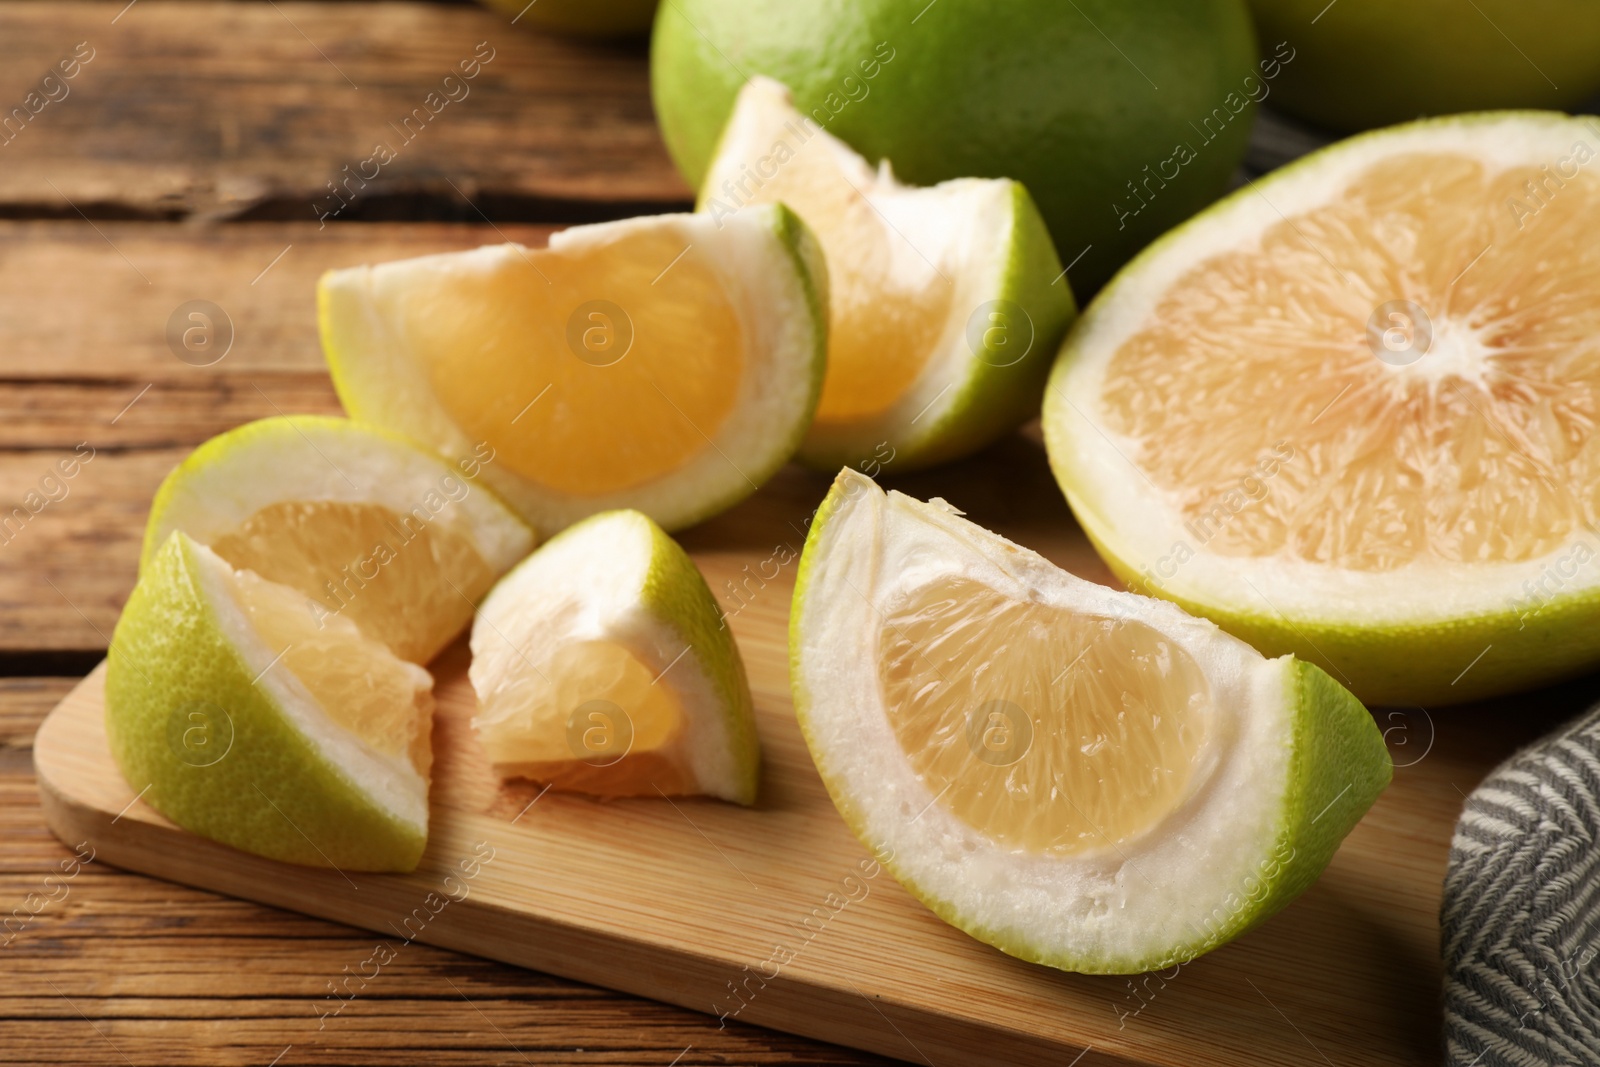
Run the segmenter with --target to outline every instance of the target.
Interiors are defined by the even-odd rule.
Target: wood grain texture
[[[554,227],[525,225],[372,224],[319,227],[314,223],[187,226],[75,221],[0,222],[0,379],[111,380],[133,386],[119,403],[108,397],[103,408],[81,413],[87,426],[106,425],[145,383],[165,380],[189,389],[249,391],[243,375],[324,370],[316,329],[315,284],[322,273],[330,269],[512,241],[542,248]],[[231,325],[233,346],[216,362],[202,367],[178,357],[168,339],[168,326],[181,305],[198,299],[218,305]],[[129,412],[130,425],[150,425],[151,415]],[[174,413],[180,423],[192,421],[185,413]]]
[[[0,222],[0,652],[104,649],[132,580],[149,500],[162,477],[195,445],[243,422],[280,413],[340,413],[316,338],[315,281],[326,269],[513,240],[542,247],[553,227],[367,224],[326,227],[300,223],[184,227],[144,223]],[[223,309],[232,325],[233,347],[215,364],[198,367],[177,357],[167,338],[167,324],[181,304],[206,299]],[[71,478],[61,478],[59,464],[90,455]]]
[[[614,217],[635,208],[687,202],[691,196],[666,156],[651,112],[643,44],[586,44],[530,33],[487,10],[416,3],[239,3],[158,1],[69,2],[4,4],[0,44],[0,106],[7,115],[83,44],[92,55],[30,119],[0,138],[0,201],[8,212],[134,218],[279,218],[313,220],[335,206],[327,185],[356,175],[345,196],[367,201],[339,217],[414,217],[422,205],[464,220],[477,218],[469,199],[498,219],[510,208],[525,218],[553,219],[576,213]],[[474,79],[442,86],[463,60],[493,54]],[[363,167],[379,143],[391,148],[393,160]],[[404,122],[420,107],[427,119]]]
[[[169,436],[193,419],[180,447],[99,447],[102,433],[129,433],[146,418],[144,406],[159,395],[176,404],[186,399],[206,400],[211,393],[162,392],[164,384],[148,393],[113,427],[92,422],[78,429],[95,453],[70,479],[59,477],[59,465],[75,456],[71,432],[49,447],[26,451],[0,451],[0,605],[0,651],[106,650],[120,610],[133,586],[149,502],[163,477],[200,441],[222,427],[198,408],[174,408],[173,417],[152,420]],[[781,471],[763,491],[763,505],[739,507],[683,535],[685,544],[703,551],[712,587],[730,613],[750,599],[753,610],[787,610],[787,597],[750,576],[783,544],[792,559],[803,545],[804,523],[826,490],[827,478],[792,466]],[[1017,436],[968,461],[931,474],[886,482],[921,496],[950,495],[952,486],[963,486],[971,514],[1013,524],[1018,542],[1035,546],[1076,528],[1050,475],[1038,440]],[[292,410],[293,387],[310,379],[245,376],[247,388],[235,390],[249,418]],[[1084,576],[1111,583],[1109,571],[1080,538],[1063,564]],[[136,385],[114,395],[104,393],[99,416],[138,393]],[[338,412],[332,396],[312,410]],[[28,501],[43,507],[30,515]],[[42,387],[29,382],[23,394]]]
[[[781,944],[803,947],[778,976],[747,997],[737,1018],[906,1059],[950,1063],[1066,1063],[1089,1045],[1081,1064],[1211,1065],[1332,1063],[1409,1064],[1436,1061],[1438,967],[1436,913],[1450,830],[1464,794],[1504,753],[1594,695],[1593,678],[1534,699],[1456,710],[1432,719],[1419,711],[1378,714],[1400,767],[1393,785],[1308,894],[1249,936],[1162,977],[1135,980],[1067,975],[1015,961],[945,926],[881,874],[864,898],[834,913],[814,937],[799,925],[867,855],[834,813],[798,736],[788,698],[785,631],[792,567],[765,583],[730,620],[752,677],[765,756],[765,785],[753,812],[710,801],[598,803],[551,793],[526,810],[532,790],[496,787],[465,724],[471,704],[460,646],[435,665],[440,693],[433,840],[421,871],[411,876],[353,875],[291,868],[238,854],[174,829],[138,802],[114,826],[111,819],[134,797],[102,750],[98,677],[78,689],[41,731],[36,756],[52,825],[65,839],[92,839],[106,861],[371,928],[383,935],[481,841],[496,850],[465,900],[444,908],[419,938],[704,1010],[730,1010],[741,1003],[728,991]],[[1083,574],[1106,576],[1052,491],[1037,444],[1020,436],[966,465],[904,480],[906,489],[927,496],[931,483],[974,518]],[[822,478],[792,470],[746,504],[689,533],[685,542],[716,589],[797,535],[824,488]]]
[[[74,456],[71,449],[42,452],[0,452],[0,485],[6,506],[0,518],[0,647],[11,650],[106,649],[123,601],[132,588],[144,522],[155,487],[187,450],[98,452],[70,479],[61,477],[58,465]],[[28,507],[43,500],[41,509],[31,515]],[[56,501],[45,496],[55,486]]]
[[[0,114],[8,114],[80,40],[95,50],[65,99],[51,103],[0,149],[0,516],[82,441],[98,450],[61,497],[0,540],[0,668],[82,669],[102,650],[130,586],[149,492],[186,449],[235,424],[279,411],[337,411],[315,338],[311,286],[324,268],[512,239],[540,245],[553,224],[626,215],[688,203],[650,116],[643,47],[576,44],[522,33],[476,6],[403,3],[35,2],[0,0]],[[371,954],[375,937],[335,923],[124,872],[97,860],[0,953],[0,1064],[334,1064],[875,1064],[874,1057],[435,948],[408,944],[372,989],[319,1029],[327,983]],[[1452,710],[1436,724],[1415,713],[1376,712],[1401,767],[1391,788],[1308,896],[1256,934],[1161,981],[1061,980],[1105,1026],[1128,1013],[1109,1058],[1193,1036],[1205,1062],[1261,1063],[1258,1047],[1301,1063],[1437,1063],[1435,914],[1450,820],[1485,767],[1600,694],[1594,679],[1493,705]],[[946,494],[983,521],[1098,581],[1110,576],[1077,537],[1034,441],[1017,438],[954,470],[890,483],[922,496]],[[789,581],[751,582],[743,568],[797,541],[824,480],[789,468],[754,501],[684,535],[721,599],[741,637],[781,625]],[[46,829],[31,761],[34,729],[74,681],[0,677],[0,922],[72,854]],[[449,104],[324,228],[314,219],[334,205],[326,186],[362,160],[480,40],[496,50],[467,99]],[[220,364],[193,368],[172,354],[164,332],[177,305],[200,298],[222,305],[235,327],[236,344]],[[894,1056],[930,1063],[917,1018],[883,1001],[873,1015],[852,1004]],[[1244,171],[1258,174],[1318,142],[1290,124],[1260,124]],[[830,926],[816,957],[858,976],[859,911]],[[761,700],[781,759],[796,755],[769,676]],[[721,861],[694,838],[685,845],[707,873]],[[934,1054],[929,1067],[978,1062],[978,1056]],[[830,1001],[798,1023],[830,1026]],[[678,896],[692,902],[706,895],[702,878]],[[601,957],[590,966],[629,968],[629,958]],[[899,890],[875,884],[874,908]],[[956,985],[971,1000],[993,992]]]
[[[77,682],[63,678],[0,678],[0,949],[0,1064],[265,1065],[281,1054],[280,1064],[422,1063],[479,1067],[487,1063],[527,1063],[565,1067],[743,1064],[865,1067],[882,1061],[862,1054],[736,1023],[724,1027],[702,1014],[415,943],[400,951],[371,991],[324,1024],[327,984],[370,955],[375,938],[349,927],[119,870],[97,859],[63,882],[61,864],[75,855],[45,827],[32,768],[32,739],[46,714]]]
[[[0,220],[0,235],[0,500],[18,501],[77,443],[92,440],[100,464],[0,548],[0,664],[70,668],[103,642],[132,578],[133,548],[154,481],[183,451],[220,430],[276,411],[336,411],[316,346],[310,286],[324,268],[511,239],[541,244],[549,227],[511,226],[512,220],[575,221],[679,206],[690,197],[663,154],[648,108],[643,48],[578,45],[516,33],[476,6],[163,3],[142,0],[123,16],[115,4],[0,3],[0,109],[15,106],[80,39],[97,50],[64,101],[50,103],[17,141],[0,148]],[[372,938],[349,928],[118,871],[94,863],[0,957],[0,1062],[78,1064],[465,1063],[614,1064],[873,1064],[872,1057],[570,982],[417,944],[385,971],[384,988],[318,1030],[326,983],[371,951]],[[44,827],[30,760],[34,728],[72,681],[0,678],[0,915],[22,905],[69,853]],[[325,231],[312,220],[327,181],[369,154],[371,134],[410,112],[455,53],[487,39],[498,52],[468,100],[452,105]],[[166,348],[165,323],[179,302],[212,299],[233,316],[238,343],[221,365],[194,369]],[[409,228],[348,222],[417,217],[473,224]],[[221,230],[193,224],[213,218],[305,220],[295,225],[255,221]],[[360,92],[347,92],[316,47],[363,82]],[[184,225],[123,225],[116,219],[183,220]]]
[[[198,370],[194,375],[171,378],[97,378],[0,381],[0,451],[53,454],[71,452],[79,445],[92,443],[95,450],[118,451],[191,448],[217,434],[280,410],[285,412],[339,415],[343,413],[326,371],[202,375]]]

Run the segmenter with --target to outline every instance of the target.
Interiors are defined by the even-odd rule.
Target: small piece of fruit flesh
[[[259,510],[234,531],[214,540],[210,547],[234,568],[250,570],[269,580],[292,587],[317,605],[300,604],[321,620],[336,615],[351,619],[368,635],[388,645],[402,659],[425,662],[472,618],[475,603],[492,584],[496,575],[466,538],[433,520],[427,505],[420,501],[410,514],[398,515],[381,505],[332,501],[275,503]]]
[[[733,197],[736,203],[785,203],[811,227],[822,246],[828,268],[830,313],[828,365],[815,421],[821,427],[875,417],[891,409],[914,383],[948,322],[955,289],[883,215],[870,199],[878,190],[859,188],[845,173],[814,125],[805,126],[813,135],[802,138],[802,120],[776,128],[772,155],[787,153],[770,179],[744,173],[733,190],[707,189],[708,197]]]
[[[474,721],[478,737],[495,768],[504,778],[524,777],[562,789],[609,797],[670,795],[694,792],[689,772],[673,754],[673,743],[681,736],[685,715],[670,691],[628,649],[608,640],[578,640],[563,644],[538,666],[518,660],[514,676],[490,692],[479,694],[479,711]]]
[[[421,364],[429,370],[433,391],[462,432],[495,448],[496,462],[555,492],[597,497],[648,484],[679,468],[706,449],[739,397],[746,334],[719,275],[672,232],[639,231],[618,242],[511,256],[490,276],[478,271],[442,271],[426,285],[407,286],[403,301],[381,313],[397,323]]]
[[[297,590],[265,580],[248,570],[235,571],[231,579],[235,600],[245,611],[257,635],[272,650],[282,650],[281,658],[268,670],[284,670],[298,678],[321,707],[338,725],[354,734],[382,754],[407,759],[426,780],[431,764],[431,728],[433,703],[430,689],[417,689],[421,669],[396,658],[386,647],[362,635],[351,623],[320,621]]]
[[[1080,614],[1045,604],[1012,600],[977,582],[957,578],[921,586],[889,609],[881,630],[879,675],[889,718],[901,748],[937,802],[983,835],[1020,852],[1076,855],[1114,849],[1157,823],[1185,799],[1208,716],[1210,685],[1192,657],[1145,623]]]

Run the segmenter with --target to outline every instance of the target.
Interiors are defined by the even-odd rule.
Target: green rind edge
[[[1076,314],[1076,305],[1048,230],[1028,190],[1020,183],[1008,180],[1011,239],[996,293],[989,299],[1008,300],[1022,307],[1035,327],[1032,348],[1019,362],[998,367],[974,355],[969,359],[955,398],[945,413],[910,437],[890,441],[880,429],[863,428],[849,444],[812,448],[802,445],[796,457],[804,465],[827,472],[858,463],[885,439],[895,450],[892,466],[896,473],[909,473],[959,459],[980,450],[1037,415],[1054,356]]]
[[[771,230],[797,276],[809,316],[812,340],[808,396],[796,414],[793,429],[777,447],[761,456],[761,462],[739,468],[744,477],[727,492],[714,497],[660,525],[669,532],[690,527],[732,507],[755,492],[793,456],[811,423],[820,395],[826,367],[828,313],[827,273],[820,246],[798,215],[781,202],[770,205],[774,216]],[[329,341],[335,334],[327,287],[319,280],[317,291],[319,338],[331,379],[342,406],[357,425],[386,432],[432,455],[431,449],[382,424],[361,402],[358,388],[352,388],[348,354]],[[548,537],[561,531],[541,529],[524,517],[538,537]],[[514,514],[521,514],[508,503],[504,505]],[[441,408],[441,417],[455,424]]]
[[[187,479],[198,470],[227,463],[229,454],[233,449],[254,438],[281,435],[299,445],[301,432],[308,427],[326,428],[379,439],[395,447],[417,455],[438,466],[442,474],[456,475],[456,471],[449,461],[416,442],[384,427],[337,416],[292,414],[266,417],[233,428],[210,438],[198,446],[163,479],[153,498],[143,536],[139,566],[141,574],[167,538],[161,529],[173,498]],[[517,512],[484,484],[474,488],[482,491],[507,520],[533,532]]]
[[[1069,956],[1039,952],[1035,947],[955,912],[947,903],[920,885],[892,855],[878,856],[891,873],[920,902],[946,923],[1014,957],[1065,971],[1089,974],[1139,974],[1187,962],[1232,940],[1280,910],[1316,880],[1346,836],[1390,782],[1393,766],[1378,728],[1363,705],[1316,666],[1291,658],[1286,664],[1286,700],[1291,708],[1291,754],[1279,832],[1263,853],[1260,885],[1246,889],[1248,906],[1232,907],[1215,928],[1162,954],[1136,958]],[[810,693],[804,686],[799,653],[804,598],[824,529],[847,497],[846,482],[836,480],[816,513],[800,559],[790,617],[790,671],[792,695],[801,732],[832,801],[853,834],[875,855],[881,851],[864,829],[866,820],[825,768],[809,726]]]
[[[1114,574],[1134,591],[1160,597],[1213,622],[1268,656],[1292,655],[1322,667],[1368,704],[1379,706],[1443,707],[1552,684],[1588,671],[1598,657],[1591,636],[1600,631],[1600,590],[1550,600],[1531,612],[1512,607],[1502,612],[1405,624],[1359,627],[1244,612],[1164,591],[1114,553],[1085,523],[1084,533]],[[1077,512],[1077,495],[1068,491],[1067,498]]]
[[[974,358],[972,371],[953,406],[928,432],[927,445],[916,450],[901,469],[912,470],[959,458],[983,448],[1038,414],[1055,353],[1077,314],[1076,303],[1049,232],[1028,190],[1020,182],[1012,182],[1013,240],[1003,276],[1000,299],[1010,299],[1025,309],[1034,323],[1035,336],[1032,349],[1020,362],[1008,367],[998,367]]]
[[[1150,244],[1123,267],[1089,305],[1062,343],[1047,385],[1043,424],[1047,454],[1054,477],[1093,546],[1112,570],[1130,589],[1171,601],[1193,614],[1209,619],[1269,656],[1291,654],[1327,669],[1363,701],[1373,705],[1444,706],[1489,698],[1553,683],[1584,673],[1600,659],[1600,646],[1586,637],[1600,630],[1600,588],[1575,596],[1549,598],[1530,614],[1510,605],[1507,610],[1457,618],[1393,622],[1362,626],[1253,613],[1172,593],[1152,582],[1110,549],[1094,528],[1116,526],[1071,486],[1068,436],[1052,426],[1068,417],[1055,402],[1067,403],[1060,383],[1077,353],[1076,338],[1089,330],[1124,285],[1136,285],[1142,268],[1181,236],[1187,227],[1239,201],[1268,193],[1279,180],[1314,168],[1328,155],[1403,131],[1440,126],[1474,125],[1520,119],[1549,126],[1569,125],[1600,133],[1600,121],[1540,110],[1503,110],[1429,118],[1361,133],[1312,152],[1220,200]]]
[[[641,606],[649,616],[670,627],[692,652],[719,697],[721,718],[734,760],[737,778],[728,783],[724,798],[743,805],[753,804],[759,791],[760,747],[754,716],[753,700],[741,654],[705,579],[687,552],[659,525],[643,513],[629,508],[598,513],[570,526],[546,544],[554,545],[568,538],[583,539],[589,527],[622,519],[645,524],[651,537],[650,559],[641,596]]]
[[[1003,178],[1007,182],[1010,202],[1010,242],[995,299],[1011,300],[1027,312],[1036,332],[1031,350],[1018,363],[1000,368],[974,356],[949,410],[908,439],[889,442],[880,428],[862,428],[852,442],[824,447],[808,447],[802,442],[793,457],[805,466],[828,473],[863,461],[885,440],[896,450],[892,462],[897,472],[910,473],[961,458],[980,450],[1037,415],[1054,357],[1078,310],[1048,228],[1024,184]],[[714,163],[725,151],[735,113],[729,112],[707,166],[706,182],[717,169]],[[709,193],[703,183],[696,196],[696,211],[703,211]],[[818,264],[824,260],[819,246],[815,253]]]
[[[225,641],[214,609],[201,593],[189,539],[175,532],[152,558],[123,611],[111,641],[105,685],[105,723],[111,754],[127,781],[152,807],[185,829],[249,853],[303,865],[365,871],[411,871],[419,864],[427,838],[381,809],[318,752],[256,683],[238,651]],[[194,705],[212,705],[225,711],[233,732],[227,754],[210,766],[197,767],[179,757],[171,740],[172,719]]]

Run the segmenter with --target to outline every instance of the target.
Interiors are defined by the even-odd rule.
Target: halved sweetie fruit
[[[494,581],[533,548],[533,532],[483,484],[482,474],[497,460],[491,450],[479,450],[451,464],[394,435],[338,418],[296,415],[263,419],[221,434],[200,446],[164,480],[153,501],[144,539],[141,570],[147,567],[173,531],[180,530],[209,547],[230,564],[299,591],[305,611],[318,622],[343,616],[411,662],[426,663],[461,631]]]
[[[814,411],[826,357],[826,272],[814,240],[795,215],[777,204],[722,221],[702,215],[665,215],[572,228],[553,235],[546,250],[510,244],[330,272],[318,284],[322,342],[339,395],[351,416],[408,436],[448,457],[462,458],[485,446],[497,456],[484,479],[546,537],[590,514],[631,506],[671,529],[698,521],[752,494],[794,451]]]
[[[1378,729],[1364,707],[1318,668],[1289,656],[1269,660],[1212,624],[1161,601],[1095,586],[967,520],[943,501],[919,502],[846,470],[821,506],[804,550],[791,615],[792,686],[800,725],[824,783],[844,819],[907,888],[946,921],[1013,956],[1085,973],[1139,973],[1191,959],[1249,930],[1306,889],[1390,779],[1391,764]]]
[[[1129,585],[1208,616],[1270,655],[1289,652],[1322,665],[1366,702],[1442,705],[1546,683],[1600,662],[1600,295],[1600,248],[1579,236],[1600,227],[1600,126],[1551,112],[1468,115],[1395,127],[1336,144],[1240,191],[1162,239],[1131,263],[1085,313],[1064,344],[1046,398],[1044,427],[1053,469],[1085,531]]]
[[[645,514],[626,510],[596,515],[564,531],[509,574],[487,598],[473,629],[470,677],[479,705],[473,723],[478,740],[501,777],[527,779],[601,797],[703,794],[749,805],[756,797],[760,758],[750,692],[740,654],[705,582],[689,556]]]
[[[106,680],[106,726],[111,752],[127,781],[149,804],[181,826],[217,841],[269,858],[345,870],[414,870],[426,844],[433,702],[428,672],[397,657],[344,617],[315,618],[301,593],[234,567],[178,530],[151,555],[113,633]]]
[[[910,471],[974,452],[1037,413],[1045,375],[1076,308],[1047,230],[1026,188],[1009,179],[960,179],[921,189],[896,182],[886,160],[875,170],[858,154],[796,109],[786,88],[769,78],[755,77],[741,90],[700,194],[699,208],[721,223],[749,205],[782,201],[797,212],[819,237],[830,276],[829,355],[821,401],[798,455],[804,462],[830,470],[892,455],[893,470]]]

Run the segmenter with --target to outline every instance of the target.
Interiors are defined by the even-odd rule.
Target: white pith
[[[881,441],[909,450],[922,445],[964,398],[964,386],[982,367],[965,337],[968,318],[983,302],[1007,296],[1005,283],[1015,237],[1014,182],[1007,179],[954,179],[929,188],[903,185],[894,178],[888,159],[875,170],[860,155],[795,108],[788,88],[770,78],[755,76],[742,88],[703,187],[700,209],[739,208],[741,180],[747,190],[759,176],[750,170],[781,141],[796,151],[827,153],[843,177],[873,205],[908,271],[927,277],[929,285],[954,287],[951,312],[916,381],[887,413],[833,426],[813,425],[800,451],[823,458],[873,449]]]
[[[1052,461],[1084,530],[1163,595],[1252,614],[1331,626],[1384,624],[1425,626],[1467,617],[1516,612],[1581,543],[1592,551],[1600,546],[1600,533],[1582,530],[1545,556],[1520,562],[1451,563],[1426,556],[1389,571],[1360,571],[1280,556],[1260,558],[1221,555],[1187,532],[1176,496],[1157,488],[1131,461],[1142,446],[1115,431],[1099,405],[1107,369],[1120,346],[1147,324],[1167,290],[1199,262],[1224,251],[1255,248],[1267,229],[1331,201],[1370,165],[1396,154],[1449,151],[1478,159],[1491,169],[1546,164],[1568,157],[1579,139],[1595,146],[1600,126],[1549,114],[1514,113],[1495,117],[1437,121],[1356,137],[1308,158],[1198,216],[1135,259],[1087,310],[1069,336],[1047,389],[1045,426]],[[1388,370],[1397,377],[1423,377],[1436,384],[1449,374],[1473,383],[1491,372],[1491,358],[1468,324],[1446,319],[1436,321],[1430,359]],[[1600,589],[1600,570],[1580,568],[1575,577],[1560,567],[1559,596],[1576,598]]]
[[[154,553],[174,528],[205,544],[234,532],[257,511],[272,504],[295,502],[335,502],[380,505],[401,518],[419,507],[426,523],[436,523],[465,539],[497,574],[508,569],[532,549],[533,533],[508,508],[458,467],[342,419],[298,416],[249,424],[208,442],[182,470],[165,502],[146,550]]]
[[[1120,963],[1163,958],[1179,946],[1194,946],[1219,929],[1215,910],[1261,886],[1285,815],[1294,710],[1288,659],[1266,660],[1248,646],[1172,605],[1087,583],[941,506],[882,491],[867,478],[846,471],[834,486],[838,505],[810,548],[795,630],[796,699],[806,737],[826,783],[858,835],[879,851],[892,850],[894,872],[946,916],[976,937],[1066,966],[1115,970]],[[1135,620],[1156,629],[1194,658],[1210,682],[1212,715],[1187,797],[1140,836],[1096,853],[1069,857],[1020,853],[1001,848],[937,803],[937,794],[918,779],[887,718],[878,668],[881,621],[899,595],[923,584],[959,575],[1014,598],[1107,618]]]
[[[708,793],[737,801],[739,781],[729,728],[730,710],[683,629],[670,619],[650,614],[642,599],[655,562],[653,532],[639,515],[621,511],[550,542],[505,577],[486,598],[472,628],[470,677],[475,693],[484,694],[505,683],[508,677],[547,667],[550,656],[564,643],[604,639],[626,648],[658,678],[654,684],[670,690],[685,713],[683,732],[665,751],[686,762],[696,782]]]
[[[1391,367],[1390,372],[1400,379],[1414,378],[1426,381],[1436,391],[1453,378],[1470,384],[1481,384],[1490,376],[1492,349],[1482,341],[1481,331],[1470,324],[1451,318],[1442,318],[1434,326],[1426,359]]]
[[[245,666],[279,712],[329,766],[382,809],[421,835],[426,835],[428,823],[428,782],[403,756],[383,754],[337,723],[317,701],[304,684],[279,659],[285,649],[269,647],[255,630],[238,601],[233,569],[210,549],[180,533],[175,536],[185,539],[184,549],[201,586],[199,592],[228,643],[237,651]],[[348,619],[328,615],[321,623],[354,642],[372,643]],[[416,687],[431,688],[431,677],[421,667],[390,657]]]
[[[638,508],[669,529],[703,517],[711,507],[747,494],[751,477],[763,477],[787,458],[809,417],[819,329],[807,300],[805,280],[779,232],[775,207],[716,224],[706,216],[687,214],[652,216],[571,228],[551,236],[548,251],[506,244],[331,272],[321,281],[326,349],[338,358],[337,374],[343,399],[356,417],[399,431],[448,457],[469,457],[476,445],[434,397],[427,368],[417,359],[399,325],[378,312],[376,294],[402,295],[446,273],[491,277],[508,264],[531,260],[541,271],[560,271],[559,253],[616,244],[641,231],[666,230],[695,251],[716,270],[744,331],[745,364],[731,411],[703,448],[675,470],[644,486],[593,496],[577,496],[536,485],[502,464],[485,466],[483,478],[545,537],[591,514],[621,508]],[[812,279],[825,308],[825,278]]]

